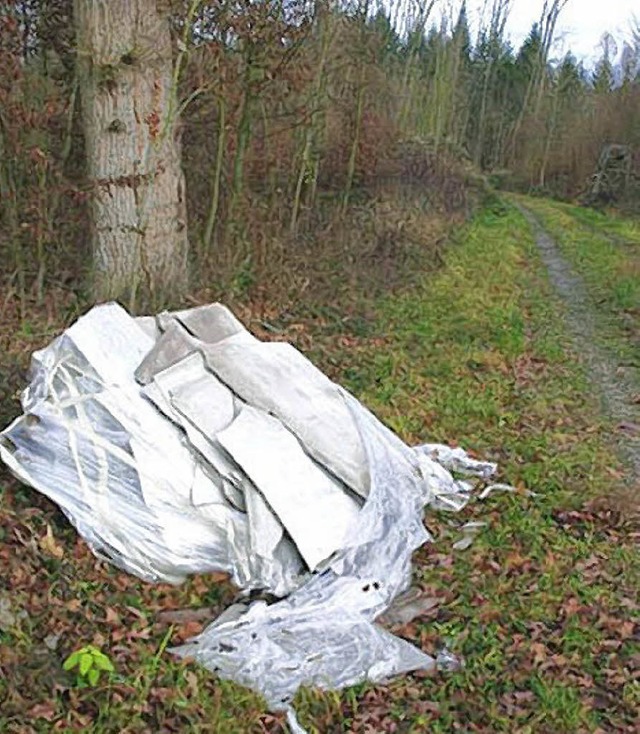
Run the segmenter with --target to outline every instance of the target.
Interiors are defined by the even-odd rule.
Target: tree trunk
[[[553,92],[551,114],[547,122],[547,128],[539,176],[539,185],[542,190],[546,184],[546,173],[550,157],[551,148],[556,131],[560,102],[560,91],[557,87]]]
[[[329,18],[325,16],[324,8],[317,2],[315,15],[317,19],[319,40],[319,57],[315,78],[307,100],[310,111],[303,133],[303,143],[296,180],[290,224],[290,233],[295,234],[303,196],[303,190],[305,183],[313,189],[313,196],[315,196],[315,187],[317,180],[317,169],[318,151],[314,149],[314,144],[317,149],[318,117],[324,113],[326,104],[325,96],[326,92],[326,68],[330,43]],[[308,198],[307,202],[313,204],[313,199]]]
[[[204,259],[212,253],[210,253],[213,240],[213,234],[217,221],[220,199],[226,140],[226,102],[224,96],[220,96],[218,100],[218,112],[219,116],[216,149],[216,161],[213,175],[213,179],[211,201],[203,238],[201,255]]]
[[[343,212],[347,210],[349,203],[354,181],[360,140],[363,117],[365,96],[366,68],[364,61],[361,64],[358,80],[358,88],[356,94],[356,104],[353,136],[348,163],[344,194],[343,192],[342,208]]]
[[[176,78],[173,71],[171,40],[168,21],[159,11],[155,0],[75,0],[74,9],[78,48],[78,68],[87,154],[87,164],[92,196],[93,242],[95,278],[94,293],[97,300],[127,298],[133,308],[138,300],[158,306],[170,293],[173,299],[187,289],[187,239],[184,177],[180,166],[180,148],[177,136]]]
[[[262,73],[259,67],[254,64],[255,50],[252,39],[245,39],[244,44],[244,69],[242,91],[236,134],[236,146],[233,164],[232,184],[227,213],[226,231],[225,236],[229,241],[238,236],[239,227],[242,217],[237,221],[238,205],[241,201],[245,190],[245,164],[251,141],[256,97],[254,87],[255,76]],[[251,253],[245,250],[246,244],[243,238],[239,238],[238,246],[234,247],[237,262],[243,262]]]
[[[489,59],[486,66],[483,83],[479,114],[478,115],[478,129],[475,144],[474,163],[478,169],[482,169],[485,150],[486,124],[488,101],[488,97],[493,75],[493,59]]]

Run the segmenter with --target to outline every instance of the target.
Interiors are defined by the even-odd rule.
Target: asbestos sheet
[[[491,479],[496,465],[471,459],[463,450],[434,444],[410,448],[344,389],[331,381],[290,344],[262,342],[248,332],[230,311],[220,304],[136,319],[115,303],[93,309],[33,357],[30,383],[22,396],[23,414],[0,434],[0,456],[15,475],[57,503],[97,555],[147,581],[179,583],[190,574],[224,570],[247,597],[174,653],[193,657],[215,673],[262,693],[273,710],[285,710],[293,732],[302,733],[291,706],[300,685],[336,689],[369,680],[380,681],[415,668],[432,668],[436,662],[425,652],[384,630],[377,621],[411,585],[411,553],[431,539],[423,524],[424,509],[460,510],[469,500],[475,486]],[[272,603],[251,600],[254,591],[273,599]]]
[[[203,346],[202,350],[209,368],[242,399],[250,405],[274,416],[296,436],[315,460],[326,467],[357,494],[365,498],[368,492],[369,480],[363,447],[352,417],[341,398],[338,388],[291,345],[283,343],[264,343],[254,338],[247,339],[245,334],[237,334],[215,344]]]
[[[342,489],[334,479],[305,453],[297,439],[276,418],[246,405],[230,427],[217,436],[221,444],[242,468],[264,497],[289,533],[311,571],[343,545],[347,532],[357,518],[360,505]]]

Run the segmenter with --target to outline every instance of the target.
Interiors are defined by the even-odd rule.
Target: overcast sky
[[[557,33],[558,41],[554,55],[563,55],[569,48],[577,57],[589,62],[601,55],[600,40],[605,32],[611,33],[618,41],[620,47],[622,39],[630,36],[630,22],[635,14],[640,20],[640,0],[569,0],[559,20]],[[514,0],[508,28],[512,40],[516,46],[520,44],[531,28],[532,24],[539,18],[543,0]],[[482,6],[482,0],[468,0],[469,15],[477,14]]]

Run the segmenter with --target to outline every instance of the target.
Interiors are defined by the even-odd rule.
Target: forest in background
[[[245,296],[291,302],[324,286],[326,302],[366,289],[387,288],[419,260],[436,259],[448,226],[468,213],[470,188],[485,180],[571,199],[584,190],[604,143],[640,146],[640,35],[637,28],[619,48],[610,36],[603,37],[601,59],[589,71],[570,54],[558,59],[554,43],[557,18],[566,2],[559,0],[540,1],[540,19],[520,48],[511,47],[505,31],[513,0],[488,1],[479,27],[472,33],[465,2],[444,6],[434,0],[269,0],[165,2],[172,26],[186,194],[193,287],[210,295]],[[42,302],[51,287],[79,293],[91,261],[83,132],[80,113],[72,0],[4,0],[0,6],[0,250],[6,282],[5,300]]]

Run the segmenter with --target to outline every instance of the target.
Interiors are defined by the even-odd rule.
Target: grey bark
[[[92,197],[92,235],[94,259],[94,294],[98,300],[128,298],[131,306],[141,299],[155,304],[184,292],[187,286],[187,238],[184,176],[181,169],[177,117],[176,86],[168,21],[155,0],[74,0],[74,12],[78,49],[78,67],[87,155],[87,165]]]

